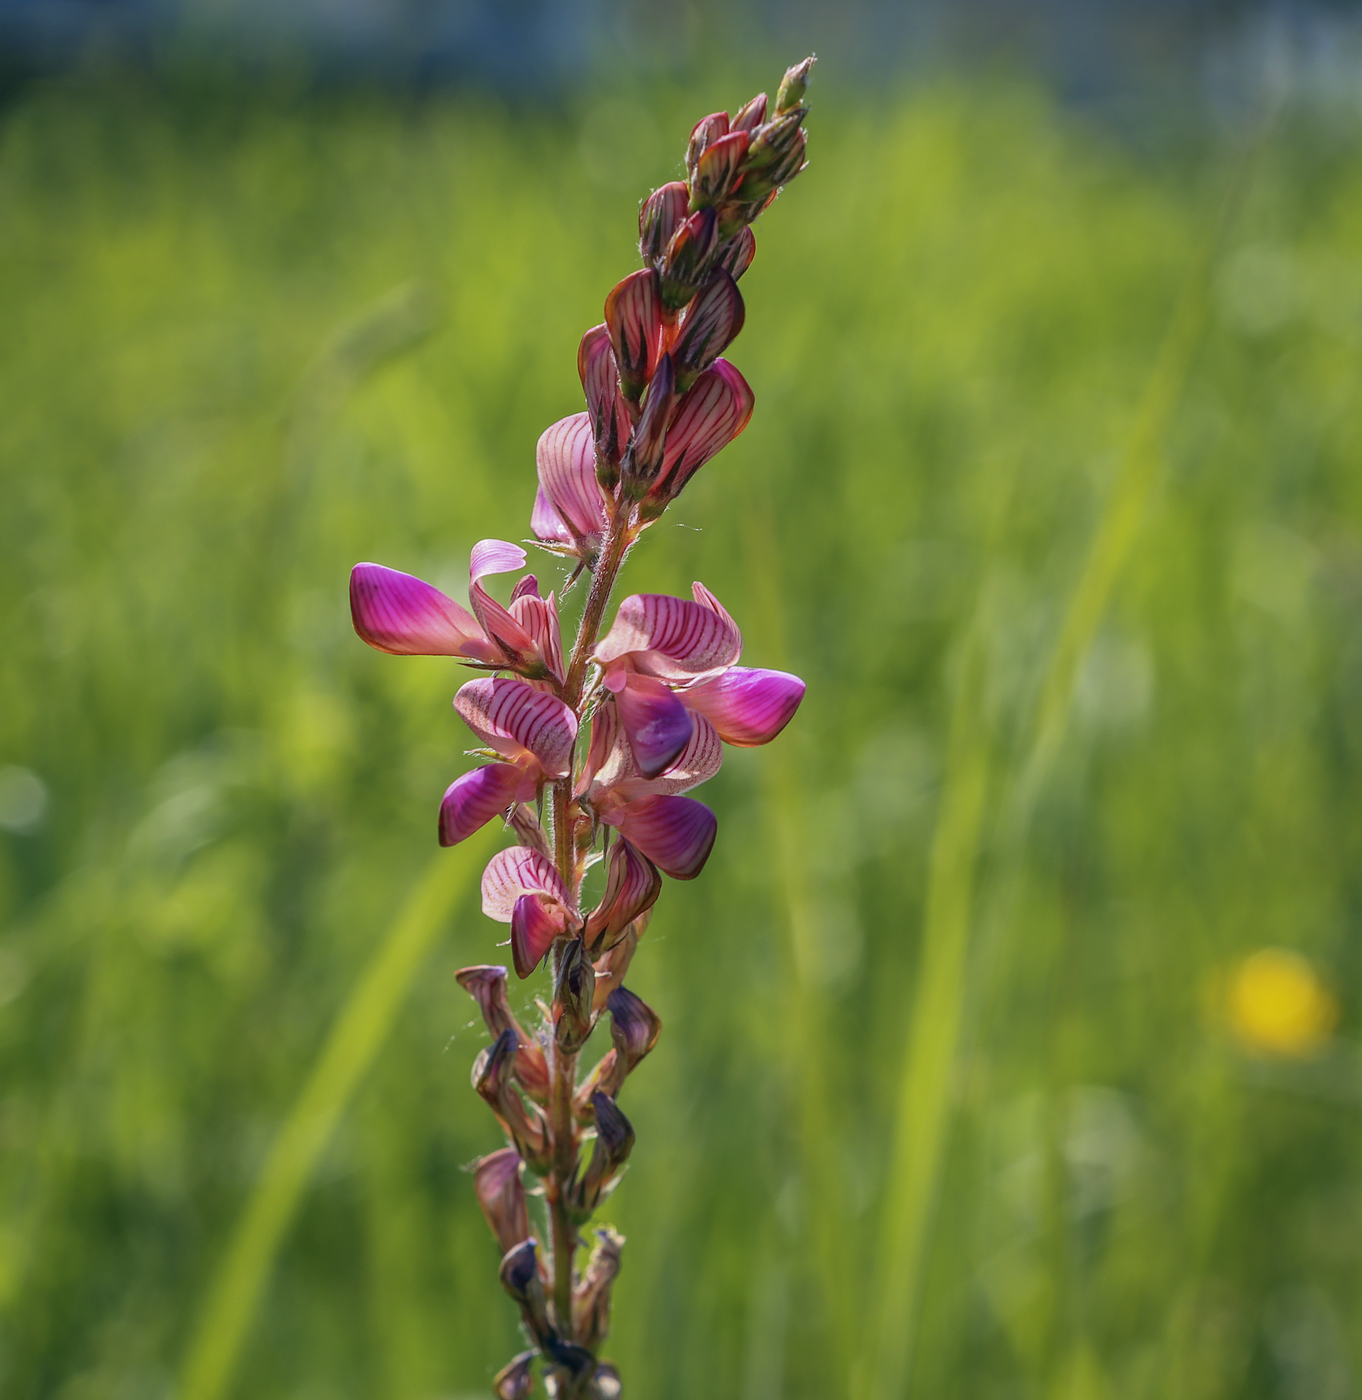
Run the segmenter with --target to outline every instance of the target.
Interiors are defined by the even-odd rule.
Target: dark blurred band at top
[[[473,87],[516,100],[561,96],[625,71],[633,79],[655,73],[681,74],[726,53],[751,61],[771,52],[819,51],[829,79],[882,82],[944,67],[1000,66],[1038,74],[1069,102],[1102,107],[1129,101],[1224,104],[1280,83],[1334,104],[1357,105],[1362,56],[1362,15],[1346,0],[941,0],[679,0],[0,0],[0,80],[9,83],[103,61],[156,70],[201,60],[288,68],[327,83],[378,81],[400,87]]]

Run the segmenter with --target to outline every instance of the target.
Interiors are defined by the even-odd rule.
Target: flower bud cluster
[[[390,654],[455,656],[482,674],[457,690],[453,708],[479,742],[469,753],[484,761],[451,783],[439,808],[438,841],[451,847],[498,818],[516,842],[493,857],[482,875],[483,912],[510,927],[511,962],[522,980],[551,958],[553,995],[540,1024],[527,1034],[512,1012],[504,966],[470,966],[457,975],[480,1009],[492,1041],[473,1063],[472,1085],[494,1113],[509,1145],[474,1164],[475,1192],[502,1253],[501,1283],[517,1305],[532,1348],[512,1361],[493,1382],[500,1400],[528,1395],[538,1357],[550,1394],[569,1400],[613,1400],[622,1393],[617,1372],[595,1355],[607,1332],[623,1237],[603,1227],[583,1271],[573,1267],[580,1229],[619,1182],[634,1145],[634,1129],[617,1102],[629,1076],[658,1043],[660,1018],[623,983],[664,881],[698,876],[715,842],[716,820],[709,808],[685,794],[718,772],[724,745],[748,747],[775,739],[803,700],[804,683],[789,673],[740,666],[742,633],[716,596],[697,582],[689,599],[647,594],[624,598],[609,629],[600,634],[612,587],[629,550],[699,469],[746,427],[755,400],[741,373],[722,355],[744,327],[745,308],[737,285],[756,253],[751,224],[806,165],[805,93],[812,58],[787,71],[772,105],[763,93],[736,112],[711,114],[695,126],[685,155],[688,178],[656,189],[639,211],[641,269],[624,278],[605,299],[603,322],[584,335],[577,355],[586,408],[544,430],[536,447],[538,488],[529,523],[539,548],[576,561],[568,587],[583,573],[591,580],[572,652],[565,656],[556,593],[543,594],[519,544],[483,539],[470,557],[468,608],[411,574],[363,563],[351,572],[354,628],[367,643]],[[608,1014],[612,1046],[583,1077],[576,1064],[602,1014]],[[547,1231],[535,1234],[522,1176],[525,1167],[542,1179]],[[518,575],[503,605],[483,582],[505,572]],[[583,898],[586,872],[599,865],[595,902]]]

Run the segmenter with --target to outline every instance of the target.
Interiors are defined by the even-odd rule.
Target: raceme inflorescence
[[[605,635],[600,633],[618,574],[632,546],[704,464],[746,428],[755,400],[741,373],[721,355],[744,326],[744,302],[737,285],[756,253],[752,224],[805,165],[808,59],[787,71],[772,105],[762,93],[736,113],[708,115],[691,132],[685,179],[662,185],[640,207],[641,267],[608,293],[603,323],[585,332],[577,360],[587,408],[545,429],[537,444],[538,489],[530,520],[537,547],[570,562],[569,589],[584,577],[586,597],[571,654],[564,655],[556,595],[544,597],[519,545],[484,539],[471,551],[468,608],[414,576],[368,562],[353,569],[350,596],[355,630],[372,647],[394,654],[454,656],[484,674],[459,688],[453,706],[478,739],[481,764],[452,783],[440,804],[439,841],[452,846],[498,818],[517,843],[493,856],[482,877],[483,911],[508,925],[514,971],[523,980],[549,960],[553,994],[535,1031],[523,1030],[511,1010],[506,967],[466,967],[457,978],[478,1004],[493,1040],[473,1065],[473,1086],[493,1110],[509,1144],[475,1164],[475,1191],[502,1252],[500,1282],[518,1305],[531,1346],[495,1377],[499,1400],[518,1400],[532,1391],[536,1359],[556,1400],[612,1400],[623,1392],[615,1367],[599,1358],[624,1239],[604,1225],[580,1267],[581,1230],[618,1181],[635,1141],[618,1101],[625,1080],[658,1041],[660,1018],[623,983],[664,881],[698,876],[716,839],[715,815],[687,793],[719,771],[723,745],[763,745],[782,731],[803,699],[804,683],[790,673],[741,667],[742,634],[719,600],[699,582],[688,599],[647,594],[624,597]],[[578,1058],[604,1012],[613,1043],[589,1072],[579,1075]],[[505,606],[488,591],[486,579],[519,573]],[[601,863],[600,900],[584,908],[583,877]],[[531,1217],[530,1196],[542,1195],[546,1231]],[[543,1184],[527,1191],[525,1168]]]

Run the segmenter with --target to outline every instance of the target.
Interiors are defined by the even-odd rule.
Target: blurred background
[[[661,1044],[622,1095],[639,1143],[606,1217],[628,1236],[609,1353],[647,1400],[970,1397],[974,1400],[1349,1400],[1362,1388],[1362,943],[1362,162],[1362,23],[1354,6],[1115,0],[800,3],[616,0],[0,0],[0,1392],[19,1400],[472,1400],[521,1343],[464,1165],[499,1144],[467,1072],[485,1037],[453,971],[504,956],[468,879],[434,843],[438,797],[468,761],[448,700],[463,673],[447,661],[380,657],[349,630],[347,569],[370,558],[458,587],[473,540],[526,535],[538,432],[580,405],[574,350],[612,284],[633,267],[638,200],[677,172],[693,120],[774,87],[785,64],[817,50],[809,169],[762,220],[736,360],[758,396],[752,427],[693,486],[630,561],[630,592],[711,586],[745,627],[747,664],[789,666],[810,683],[798,721],[769,750],[732,752],[708,791],[721,839],[701,880],[668,888],[629,979],[665,1022]]]

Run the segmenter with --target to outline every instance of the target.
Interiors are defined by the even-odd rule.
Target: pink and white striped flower
[[[576,715],[561,699],[524,680],[499,677],[475,680],[464,685],[454,697],[454,708],[485,745],[504,759],[465,773],[448,788],[440,805],[439,842],[447,847],[463,840],[516,803],[535,801],[544,783],[569,776],[578,726]]]
[[[540,599],[533,575],[519,581],[508,610],[491,597],[481,582],[486,576],[523,569],[526,561],[525,550],[509,542],[491,539],[479,542],[471,553],[469,595],[472,612],[420,578],[376,564],[362,562],[352,570],[350,585],[352,619],[357,634],[371,646],[391,654],[456,656],[487,666],[512,669],[532,678],[550,677],[561,680],[563,671],[561,640],[554,598]]]
[[[521,847],[512,847],[495,855],[484,870],[481,886],[483,913],[496,921],[510,924],[513,962],[521,979],[528,977],[555,942],[578,918],[565,883],[551,861],[536,851]]]
[[[558,545],[586,561],[596,557],[608,525],[606,506],[596,474],[596,446],[590,413],[582,412],[560,420],[544,431],[537,444],[536,455],[539,484],[531,519],[531,527],[538,540]]]

